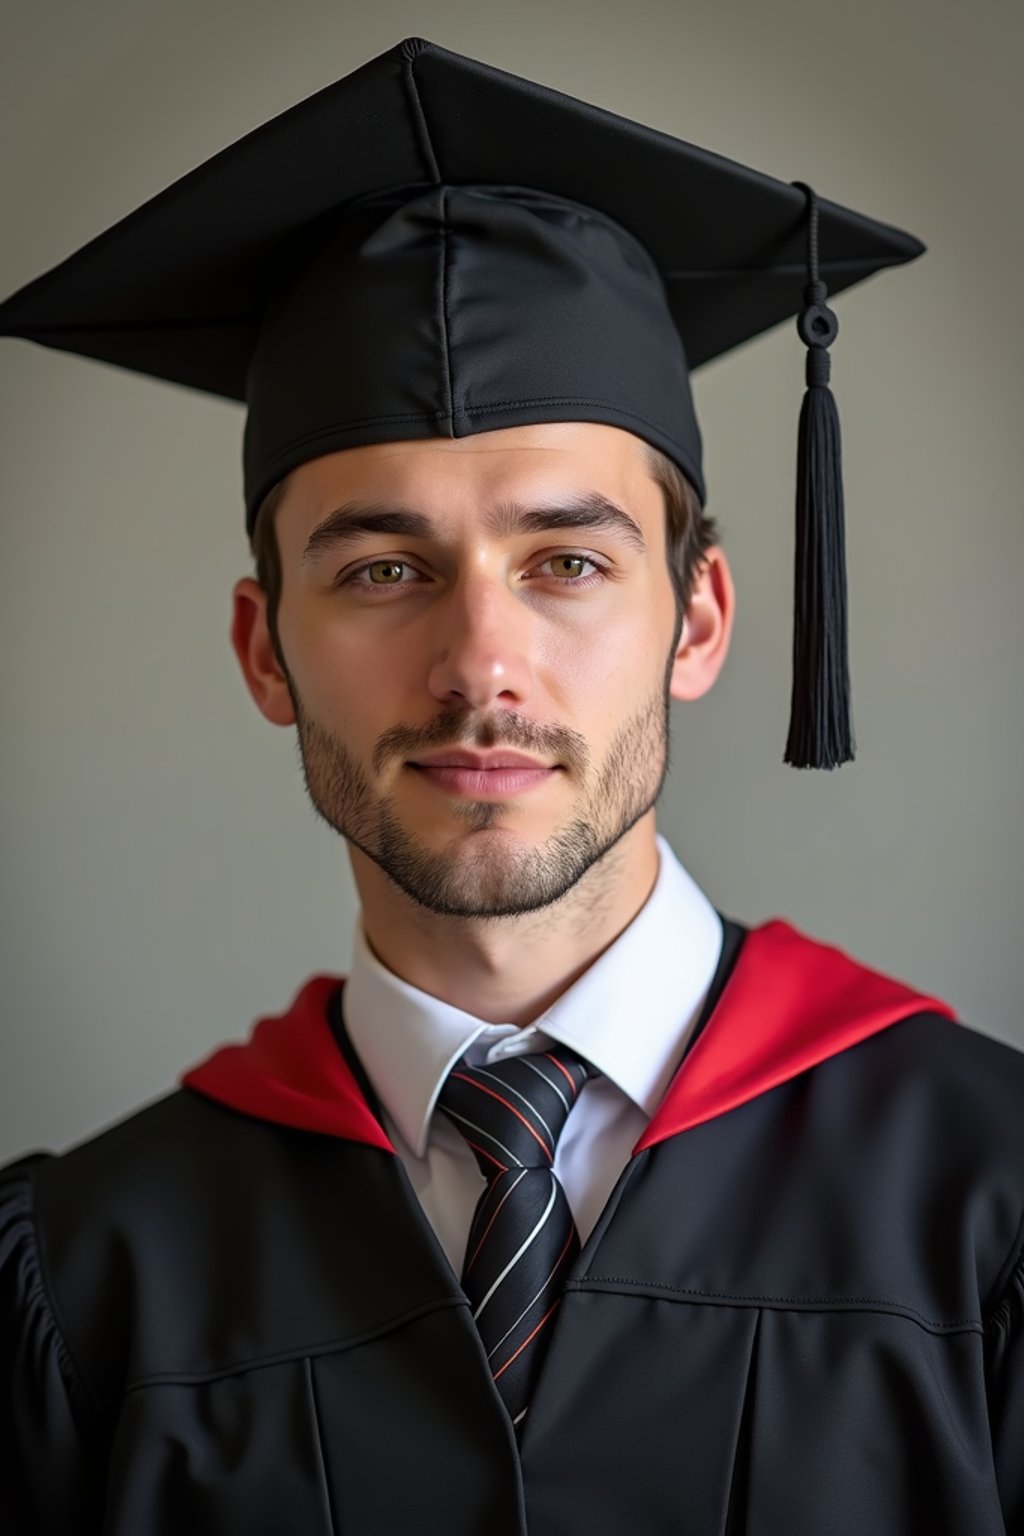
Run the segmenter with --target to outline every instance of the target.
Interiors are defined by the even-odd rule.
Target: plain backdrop
[[[338,0],[2,0],[0,13],[0,292],[7,294],[246,131],[409,35],[419,35],[701,144],[915,232],[931,248],[922,260],[841,295],[833,380],[843,417],[858,761],[834,775],[798,773],[781,765],[788,707],[794,460],[804,354],[788,325],[696,375],[710,494],[739,583],[739,614],[732,656],[712,697],[674,713],[673,764],[658,824],[718,906],[748,923],[776,913],[953,1003],[976,1028],[1023,1044],[1024,818],[1021,813],[1024,520],[1021,516],[1022,199],[1019,64],[1024,52],[1024,9],[1009,0],[712,0],[522,0],[502,8],[457,0],[355,6]],[[345,971],[356,907],[344,849],[308,809],[291,734],[266,725],[246,696],[227,642],[230,584],[248,568],[240,492],[241,409],[18,341],[0,340],[0,704],[3,724],[0,1155],[68,1144],[170,1088],[183,1067],[285,1003],[311,971]]]

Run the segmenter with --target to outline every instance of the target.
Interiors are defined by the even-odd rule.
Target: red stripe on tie
[[[465,1137],[466,1142],[472,1150],[479,1153],[495,1164],[496,1167],[503,1173],[509,1172],[508,1168],[486,1150],[474,1143],[467,1137]]]
[[[574,1221],[570,1227],[570,1231],[563,1249],[556,1262],[552,1270],[550,1279],[554,1279],[557,1274],[563,1260],[572,1243],[573,1239],[577,1234]]]
[[[492,1380],[496,1382],[528,1345],[537,1334],[559,1305],[561,1297],[559,1296],[548,1311],[525,1340],[494,1376]]]
[[[573,1091],[574,1098],[578,1092],[577,1084],[574,1079],[562,1062],[550,1053],[544,1053],[547,1058],[561,1071],[568,1081]]]
[[[519,1119],[544,1152],[549,1162],[553,1162],[553,1154],[536,1131],[516,1108],[500,1094],[478,1082],[464,1073],[452,1072],[451,1077],[467,1083],[498,1101]]]
[[[463,1276],[468,1273],[480,1251],[504,1203],[517,1185],[514,1181],[504,1193],[488,1223],[472,1255],[465,1263],[463,1271]]]
[[[564,1259],[572,1244],[574,1237],[577,1235],[575,1226],[572,1225],[565,1243],[562,1250],[554,1264],[538,1295],[534,1299],[527,1311],[532,1310],[532,1307],[542,1294],[544,1289],[550,1285],[555,1279]],[[512,1333],[518,1325],[518,1321],[522,1321],[521,1317],[509,1332]],[[499,1347],[500,1349],[500,1344],[495,1346],[495,1353]],[[511,1360],[506,1362],[506,1366],[511,1363]],[[501,1342],[502,1343],[506,1342],[504,1338]],[[499,1370],[498,1375],[502,1374]],[[505,1369],[505,1366],[500,1369]]]

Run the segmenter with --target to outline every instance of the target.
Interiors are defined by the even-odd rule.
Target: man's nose
[[[527,607],[509,588],[504,579],[477,571],[461,577],[434,609],[429,643],[431,647],[429,689],[438,701],[483,709],[500,700],[510,705],[522,705],[530,695],[532,683],[530,652],[531,623]]]

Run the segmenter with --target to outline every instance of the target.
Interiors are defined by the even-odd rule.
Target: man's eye
[[[340,584],[368,588],[393,587],[406,584],[402,579],[403,573],[413,569],[407,562],[391,559],[379,559],[359,567],[341,579]]]
[[[547,557],[538,568],[541,572],[546,569],[555,581],[568,585],[587,586],[603,579],[606,573],[604,567],[591,557],[581,553],[567,552]],[[590,567],[589,573],[585,568]]]
[[[372,563],[365,568],[372,584],[388,585],[399,584],[401,580],[401,574],[406,568],[403,562],[388,560],[381,560]]]
[[[546,558],[533,568],[535,572],[565,586],[589,586],[604,579],[606,569],[590,556],[575,552],[564,552]],[[338,585],[377,591],[409,584],[418,573],[407,561],[383,558],[362,565],[339,578]]]
[[[566,554],[560,554],[550,558],[545,564],[550,565],[555,576],[560,579],[570,579],[584,575],[583,567],[595,564],[582,555]]]

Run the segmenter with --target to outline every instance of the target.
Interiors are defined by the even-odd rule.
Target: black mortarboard
[[[786,757],[800,766],[833,766],[851,756],[838,426],[827,384],[828,353],[836,328],[824,296],[922,252],[915,238],[753,170],[542,87],[416,39],[406,41],[228,147],[0,305],[0,331],[246,402],[245,491],[249,527],[265,492],[298,463],[341,448],[385,440],[454,436],[538,421],[589,420],[624,426],[673,457],[704,500],[699,438],[687,371],[798,312],[808,355],[808,387],[800,428],[793,717]]]

